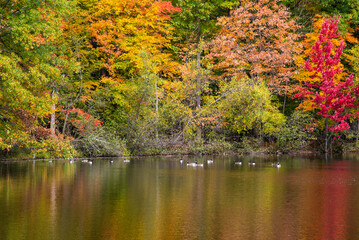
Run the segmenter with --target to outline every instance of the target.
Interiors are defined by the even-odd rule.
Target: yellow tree
[[[80,5],[84,13],[82,17],[87,24],[84,29],[87,39],[86,54],[83,60],[87,72],[84,76],[84,85],[87,92],[92,98],[82,99],[86,101],[96,100],[91,103],[101,107],[95,107],[104,122],[111,122],[116,125],[118,129],[122,129],[125,136],[131,139],[141,131],[138,130],[139,126],[155,126],[154,121],[148,124],[144,123],[145,119],[156,119],[158,116],[163,79],[167,79],[178,72],[176,61],[172,61],[171,38],[173,30],[169,23],[171,14],[180,11],[180,8],[173,7],[171,2],[150,0],[97,0],[93,1],[83,0]]]
[[[161,71],[167,74],[175,72],[170,56],[166,51],[170,46],[170,35],[173,30],[169,25],[169,14],[181,10],[174,7],[168,2],[149,0],[132,0],[128,1],[120,0],[100,0],[95,2],[89,10],[87,16],[89,23],[88,29],[90,38],[88,45],[97,56],[93,56],[98,60],[95,64],[101,81],[107,81],[122,82],[127,78],[137,74],[139,69],[143,68],[143,61],[140,55],[141,52],[145,51],[152,56],[154,62],[158,65],[157,72]]]

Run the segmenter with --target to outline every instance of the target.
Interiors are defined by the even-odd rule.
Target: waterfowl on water
[[[255,166],[256,163],[251,161],[250,161],[247,163],[251,166]]]
[[[190,163],[187,159],[187,161],[186,165],[189,166],[193,166],[194,167],[198,164],[194,163]]]
[[[205,165],[202,163],[198,163],[196,159],[195,163],[189,163],[189,161],[187,161],[187,166],[198,167],[202,167]]]
[[[181,159],[179,160],[180,164],[183,164],[183,160]]]
[[[131,161],[127,159],[126,160],[125,158],[124,163],[129,163]]]
[[[242,161],[238,161],[240,162],[235,162],[235,165],[242,165]]]
[[[213,160],[211,159],[209,160],[207,160],[207,162],[208,164],[213,163]]]
[[[195,162],[196,166],[199,167],[203,167],[205,165],[202,163],[198,163],[196,160]]]
[[[81,161],[84,163],[88,163],[88,160],[86,159]]]
[[[92,161],[88,161],[88,164],[92,165],[94,163]]]
[[[112,160],[110,160],[111,165],[114,161]]]
[[[277,163],[273,162],[272,165],[274,167],[280,168],[281,166],[281,165],[278,161]]]

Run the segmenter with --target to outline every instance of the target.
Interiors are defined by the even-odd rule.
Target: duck
[[[88,163],[88,161],[89,160],[85,159],[81,161],[84,163]]]
[[[183,164],[183,159],[180,159],[179,162],[181,164]]]
[[[214,162],[212,159],[208,159],[210,160],[207,160],[207,164],[210,164]]]
[[[110,160],[110,164],[111,164],[115,161],[112,160]]]
[[[48,163],[52,163],[54,161],[50,160],[49,159]]]
[[[278,162],[277,161],[276,167],[279,168],[281,167],[281,164]]]
[[[72,164],[74,163],[74,160],[70,160],[69,163]]]
[[[88,164],[92,165],[94,163],[92,161],[88,161]]]
[[[122,162],[127,163],[131,162],[130,161],[129,159],[126,159]]]
[[[242,165],[242,161],[240,161],[238,162],[233,163],[236,165]]]
[[[256,163],[251,161],[250,161],[247,163],[251,166],[255,166]]]

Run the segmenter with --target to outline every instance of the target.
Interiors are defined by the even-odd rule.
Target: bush
[[[59,158],[70,159],[78,155],[69,137],[65,137],[62,135],[53,135],[52,137],[38,141],[34,141],[31,145],[32,153],[34,158]]]
[[[308,114],[297,110],[287,119],[286,124],[280,131],[277,131],[274,135],[277,139],[276,145],[274,150],[279,150],[283,151],[303,149],[309,145],[311,141],[315,140],[315,137],[311,127],[310,127],[313,122],[313,118]]]
[[[74,140],[73,143],[76,149],[86,156],[120,156],[129,155],[126,147],[126,142],[115,135],[110,129],[106,129],[105,127],[101,127],[82,136]]]

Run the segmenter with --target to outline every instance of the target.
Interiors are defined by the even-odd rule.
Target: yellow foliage
[[[148,52],[152,57],[157,66],[155,72],[164,72],[165,74],[172,75],[177,72],[177,67],[171,60],[170,55],[162,51],[170,46],[171,34],[173,29],[169,24],[167,15],[162,12],[160,2],[153,0],[100,0],[95,3],[88,16],[90,25],[88,30],[91,36],[95,41],[96,45],[92,47],[99,52],[102,63],[102,67],[106,68],[111,77],[115,79],[121,79],[120,74],[128,71],[130,75],[137,74],[138,70],[143,68],[142,60],[140,54],[144,51]]]

